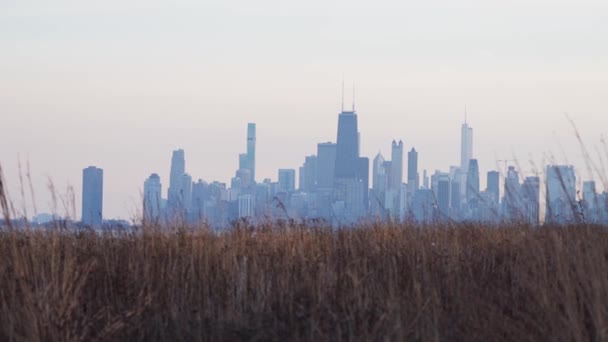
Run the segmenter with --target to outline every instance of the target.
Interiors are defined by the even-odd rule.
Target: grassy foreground
[[[379,225],[336,231],[315,227],[241,227],[221,235],[194,229],[176,229],[169,231],[151,228],[132,234],[102,235],[91,232],[21,231],[0,231],[0,341],[127,340],[131,341],[266,340],[348,341],[353,340],[508,340],[599,341],[608,339],[608,229],[590,226],[550,228],[503,227],[499,228],[457,227],[414,228]]]

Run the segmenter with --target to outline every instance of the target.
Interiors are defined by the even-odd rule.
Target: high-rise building
[[[420,182],[419,178],[418,169],[418,152],[413,147],[408,154],[408,170],[407,181],[409,189],[412,193],[419,189]]]
[[[327,143],[319,143],[317,147],[317,185],[318,189],[329,190],[333,189],[334,183],[335,174],[336,152],[337,145],[328,141]]]
[[[391,175],[390,188],[394,190],[399,190],[403,181],[403,142],[401,141],[397,142],[393,139],[391,149],[391,155],[392,169]]]
[[[499,186],[500,173],[497,171],[489,171],[487,174],[487,187],[486,191],[490,194],[495,204],[499,204],[500,195]]]
[[[177,208],[180,210],[185,212],[186,214],[191,212],[192,198],[192,178],[189,174],[185,173],[180,176],[179,181],[179,185],[178,204]]]
[[[564,224],[578,222],[580,212],[576,198],[576,178],[573,166],[561,165],[548,165],[546,172],[546,216],[545,223]]]
[[[540,177],[526,177],[522,186],[523,203],[524,209],[525,221],[529,224],[533,226],[537,226],[539,224],[540,220],[539,212],[540,208]]]
[[[172,157],[170,175],[168,193],[167,199],[169,208],[173,210],[177,209],[181,203],[179,194],[181,185],[180,181],[180,177],[185,173],[185,154],[183,149],[173,150]]]
[[[467,124],[466,119],[461,128],[461,162],[460,167],[465,174],[468,170],[469,160],[473,158],[473,129]]]
[[[601,205],[600,204],[599,197],[596,190],[596,185],[595,181],[583,181],[583,218],[586,222],[595,223],[599,223]]]
[[[82,206],[82,223],[85,225],[98,227],[102,225],[103,219],[103,169],[91,166],[83,170]]]
[[[300,168],[299,181],[299,190],[310,193],[316,191],[317,187],[317,179],[318,159],[316,155],[306,156],[303,166]]]
[[[378,192],[381,192],[385,190],[387,181],[386,176],[386,172],[384,166],[385,160],[379,151],[376,156],[373,160],[372,173],[372,189]]]
[[[162,187],[159,175],[155,173],[153,173],[145,180],[144,185],[144,199],[143,206],[144,212],[143,219],[150,221],[155,221],[159,219],[161,214],[162,192]]]
[[[290,193],[295,191],[295,169],[278,169],[278,176],[279,192],[286,192]]]
[[[471,211],[478,207],[479,201],[480,186],[480,182],[479,167],[477,159],[470,159],[467,173],[466,188],[466,194],[467,208]]]
[[[360,135],[358,131],[357,114],[353,111],[344,111],[339,114],[335,166],[334,191],[334,206],[338,212],[340,222],[345,223],[351,223],[366,215],[368,206],[369,159],[359,157],[360,144],[359,139]]]
[[[256,123],[248,123],[247,134],[247,168],[251,170],[251,178],[254,183],[256,174],[255,172],[256,164]]]
[[[504,215],[505,219],[511,221],[520,222],[525,221],[525,212],[521,187],[519,180],[519,174],[513,166],[509,166],[505,180],[504,189],[504,201],[503,199]]]
[[[450,216],[450,182],[450,178],[448,173],[440,173],[437,178],[437,204],[439,219],[443,221],[447,220]]]

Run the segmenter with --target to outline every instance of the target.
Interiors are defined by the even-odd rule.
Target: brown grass
[[[608,232],[604,228],[584,225],[555,228],[528,228],[519,226],[495,228],[473,227],[450,227],[420,228],[371,224],[365,227],[338,231],[317,227],[292,227],[267,226],[254,229],[244,225],[224,234],[213,234],[204,229],[176,229],[168,231],[150,227],[136,233],[104,234],[89,232],[4,230],[0,232],[0,341],[142,340],[311,340],[349,341],[354,340],[510,340],[599,341],[608,339]]]

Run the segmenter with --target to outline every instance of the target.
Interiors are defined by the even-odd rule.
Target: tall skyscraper
[[[419,189],[420,182],[419,178],[418,169],[418,152],[413,147],[408,154],[408,177],[407,175],[408,181],[408,187],[412,193]]]
[[[489,171],[487,174],[487,192],[491,194],[491,198],[492,198],[495,204],[499,204],[500,195],[499,186],[500,173],[497,171]]]
[[[548,165],[546,172],[546,223],[564,224],[578,222],[580,213],[576,199],[576,178],[573,166],[561,165]]]
[[[462,171],[466,174],[469,164],[469,160],[473,158],[473,129],[467,124],[466,119],[461,128],[461,162],[460,167]]]
[[[103,215],[103,169],[91,166],[83,170],[82,206],[82,223],[85,225],[98,227],[102,225]]]
[[[359,150],[359,139],[357,115],[355,112],[343,112],[339,114],[336,151],[335,174],[335,179],[355,178],[357,177]]]
[[[540,207],[540,177],[526,177],[522,186],[522,190],[525,220],[529,224],[533,226],[538,226],[540,219],[539,213]]]
[[[506,177],[504,187],[504,198],[503,203],[505,219],[517,222],[521,222],[525,220],[525,212],[521,187],[519,180],[519,174],[513,166],[509,166]]]
[[[316,191],[317,187],[317,173],[318,165],[317,167],[318,159],[316,155],[306,156],[303,166],[300,168],[299,181],[299,190],[310,193]]]
[[[153,173],[145,180],[144,185],[144,199],[143,206],[144,212],[143,217],[145,220],[154,221],[160,219],[162,196],[162,187],[159,175],[155,173]]]
[[[335,174],[336,151],[337,145],[328,141],[327,143],[319,143],[317,146],[317,185],[318,189],[329,190],[333,189]]]
[[[479,203],[480,184],[479,167],[477,159],[470,159],[467,173],[467,177],[466,184],[467,182],[466,191],[466,195],[467,205],[470,210],[477,208]]]
[[[179,189],[181,188],[180,178],[185,172],[185,154],[183,149],[173,150],[172,157],[170,175],[168,193],[167,199],[169,208],[173,210],[179,207],[180,203]]]
[[[189,174],[185,173],[180,176],[179,181],[179,189],[178,202],[179,200],[178,208],[183,211],[187,213],[191,213],[192,197],[192,178]]]
[[[450,216],[450,201],[451,203],[450,194],[450,178],[448,173],[439,173],[437,179],[437,190],[436,188],[437,196],[437,206],[440,220],[447,220]]]
[[[390,188],[394,190],[399,190],[403,181],[403,142],[401,141],[397,142],[393,139],[391,149],[391,156],[392,168],[391,177]]]
[[[359,151],[360,146],[359,137],[357,115],[354,111],[344,111],[339,114],[337,138],[335,170],[334,189],[334,201],[339,212],[338,215],[342,222],[353,222],[367,214],[368,185],[369,161],[367,158],[359,158]]]
[[[295,170],[293,169],[279,169],[278,171],[278,175],[279,191],[284,192],[288,192],[290,193],[295,191]]]

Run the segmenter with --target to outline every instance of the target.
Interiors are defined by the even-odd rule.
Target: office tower
[[[435,197],[432,190],[428,189],[422,189],[415,192],[413,199],[412,210],[414,217],[417,223],[422,224],[429,224],[435,221],[437,217],[437,209]]]
[[[451,183],[450,206],[450,217],[455,220],[460,220],[461,218],[462,199],[460,195],[461,187],[460,182],[457,178],[453,178]]]
[[[500,195],[499,186],[500,173],[497,171],[489,171],[487,174],[487,187],[486,191],[490,194],[491,194],[491,197],[495,204],[499,204]]]
[[[376,156],[373,160],[372,173],[372,189],[378,192],[384,191],[386,187],[386,174],[384,166],[385,160],[379,151]]]
[[[143,204],[144,214],[143,216],[144,220],[155,221],[160,218],[162,197],[162,187],[159,175],[155,173],[153,173],[145,180],[144,185],[144,200]]]
[[[239,179],[239,188],[244,189],[248,189],[252,187],[254,183],[253,184],[253,179],[252,174],[250,169],[244,168],[240,168],[242,169],[237,170],[234,177]]]
[[[526,177],[522,186],[523,204],[524,208],[525,222],[533,226],[537,226],[539,224],[540,220],[539,212],[540,208],[540,177]]]
[[[418,190],[420,181],[418,171],[418,153],[413,147],[408,154],[408,173],[407,180],[408,186],[411,192]]]
[[[317,188],[317,179],[318,159],[316,155],[306,156],[303,166],[300,168],[299,181],[299,189],[304,192],[315,192]]]
[[[466,199],[469,210],[472,210],[478,207],[479,201],[480,186],[479,167],[477,159],[470,159],[467,173],[466,182]]]
[[[583,217],[586,222],[594,223],[598,223],[600,218],[599,212],[600,204],[598,195],[596,189],[596,185],[595,181],[583,181]]]
[[[367,207],[368,189],[364,187],[368,184],[368,169],[364,170],[365,166],[369,167],[369,159],[359,157],[359,136],[357,120],[357,114],[353,111],[347,112],[343,111],[339,115],[337,136],[335,169],[334,190],[334,206],[342,223],[351,223],[366,215]]]
[[[337,136],[335,170],[335,179],[341,179],[356,178],[357,176],[359,152],[359,138],[357,118],[357,114],[354,112],[341,112],[339,116]]]
[[[424,171],[423,169],[423,188],[425,189],[429,189],[429,179],[426,168]]]
[[[447,220],[450,216],[450,179],[449,174],[445,173],[439,173],[437,179],[437,204],[439,219],[443,221]]]
[[[290,193],[295,191],[295,169],[278,169],[278,180],[279,192],[288,192]]]
[[[579,211],[578,204],[576,200],[576,178],[573,166],[559,165],[548,165],[546,172],[546,223],[563,224],[578,222],[579,218]]]
[[[192,198],[192,178],[189,174],[185,173],[180,176],[179,179],[178,207],[180,211],[187,213],[191,212]]]
[[[504,187],[504,199],[503,203],[504,209],[504,215],[506,220],[520,222],[525,219],[525,215],[523,205],[523,199],[521,189],[521,185],[519,182],[519,174],[513,166],[509,166],[506,177]]]
[[[103,169],[91,166],[83,170],[82,206],[82,223],[85,225],[98,227],[102,225],[103,215]]]
[[[251,194],[240,194],[237,199],[238,203],[238,218],[251,218],[255,216],[255,197]]]
[[[391,149],[391,160],[392,164],[390,188],[398,192],[400,188],[403,181],[403,142],[401,141],[397,142],[393,139]]]
[[[180,203],[179,188],[180,190],[180,178],[185,172],[185,154],[183,149],[173,150],[172,157],[170,175],[168,193],[168,205],[170,209],[174,210],[179,207]]]
[[[365,157],[360,157],[358,160],[358,179],[362,186],[363,190],[363,207],[364,213],[361,215],[367,215],[369,207],[369,158]]]
[[[206,202],[208,202],[210,198],[209,184],[208,184],[201,179],[198,179],[198,181],[192,184],[192,201],[191,210],[192,218],[199,221],[206,216],[205,206]]]
[[[461,128],[461,163],[460,167],[462,171],[466,174],[469,164],[469,160],[473,158],[473,129],[467,125],[466,118]]]
[[[335,171],[336,153],[337,145],[328,141],[327,143],[319,143],[317,146],[317,188],[325,190],[329,190],[333,189],[334,183]]]

